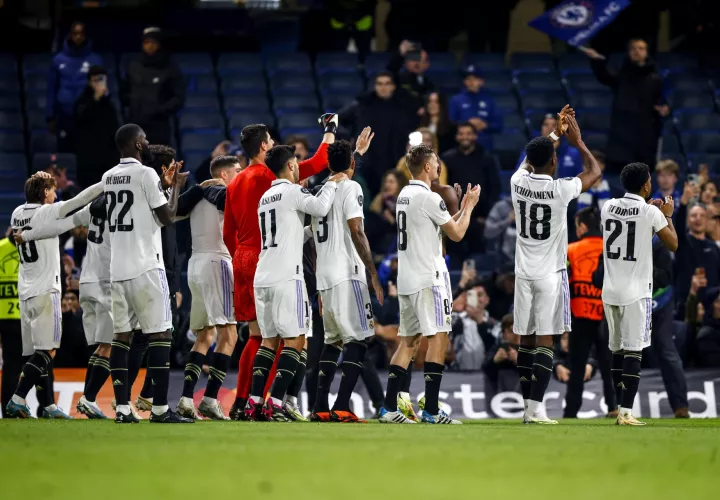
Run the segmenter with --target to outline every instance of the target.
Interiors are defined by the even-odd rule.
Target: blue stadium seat
[[[392,54],[388,52],[377,52],[368,54],[364,63],[365,67],[365,71],[367,75],[373,75],[381,71],[385,70],[388,62],[391,58]]]
[[[676,134],[672,133],[665,133],[661,138],[662,144],[661,151],[662,155],[671,155],[682,154],[682,147],[681,143]]]
[[[344,74],[354,74],[358,73],[359,60],[356,54],[345,52],[323,52],[318,54],[315,63],[315,70],[318,75],[323,75],[331,73],[335,74],[339,73]]]
[[[187,79],[187,89],[188,93],[201,94],[217,94],[217,83],[214,76],[207,76],[195,76]]]
[[[510,67],[514,74],[523,73],[555,73],[555,66],[552,57],[549,53],[523,53],[517,52],[512,54],[510,61]]]
[[[309,58],[306,53],[293,53],[289,54],[271,55],[266,61],[266,70],[269,75],[273,76],[279,73],[288,73],[310,75],[312,72],[312,66]]]
[[[590,65],[589,58],[585,55],[576,51],[575,53],[569,53],[562,56],[558,61],[558,67],[562,75],[571,75],[590,74],[592,71]]]
[[[693,153],[694,154],[688,154],[689,167],[694,171],[697,171],[699,164],[708,164],[710,172],[716,175],[720,173],[720,154],[705,154],[701,153],[697,154]]]
[[[699,62],[698,55],[693,53],[665,52],[655,54],[655,60],[661,70],[680,71],[687,71],[699,68]]]
[[[520,91],[563,91],[562,83],[555,73],[519,73],[513,79],[514,83]]]
[[[698,131],[716,132],[720,131],[720,115],[713,113],[677,113],[674,119],[676,125],[681,132]]]
[[[528,139],[523,135],[519,134],[497,134],[493,136],[493,152],[498,158],[503,169],[513,169],[517,162],[519,152],[523,150]]]
[[[457,73],[459,67],[458,62],[453,53],[445,52],[432,52],[428,54],[430,64],[428,71],[431,75],[435,73]]]
[[[578,114],[577,117],[578,123],[583,131],[608,131],[610,128],[610,124],[611,116],[609,112],[603,112],[599,111],[595,112],[590,111],[586,111]]]
[[[497,108],[503,112],[514,112],[519,110],[520,108],[518,101],[514,93],[509,93],[502,94],[497,94],[493,96]]]
[[[500,256],[496,253],[488,252],[490,253],[478,254],[474,254],[469,257],[475,261],[475,268],[478,276],[495,272],[500,268]]]
[[[208,112],[220,110],[220,104],[218,101],[217,97],[208,95],[187,95],[185,101],[184,112],[190,111],[197,112],[204,111]]]
[[[231,95],[224,98],[225,109],[229,111],[232,110],[245,110],[270,111],[270,102],[266,95]]]
[[[266,80],[262,74],[253,75],[231,76],[222,79],[221,84],[222,93],[226,96],[242,94],[247,95],[265,95],[267,92]]]
[[[527,135],[527,128],[525,118],[518,113],[502,113],[503,133],[518,132]]]
[[[187,132],[181,135],[181,143],[183,153],[194,152],[208,154],[214,149],[216,145],[226,139],[225,135],[220,133],[208,134],[189,132]]]
[[[27,175],[27,159],[24,153],[0,153],[0,171],[21,173]]]
[[[304,93],[313,92],[315,91],[315,82],[311,76],[293,75],[284,74],[281,78],[280,76],[271,79],[270,84],[271,94],[287,92],[288,91]]]
[[[22,132],[24,127],[22,115],[18,112],[4,112],[0,111],[0,132]]]
[[[55,135],[45,131],[37,131],[31,133],[30,142],[30,150],[31,154],[38,153],[53,153],[57,152],[57,139]]]
[[[577,91],[594,91],[605,92],[609,89],[601,84],[593,74],[576,73],[567,74],[563,79],[563,80],[566,87],[571,93]]]
[[[173,61],[178,65],[183,75],[211,75],[214,71],[212,61],[209,54],[193,53],[176,53],[172,55]]]
[[[37,94],[33,95],[25,95],[25,102],[26,110],[31,111],[36,110],[40,110],[44,112],[46,104],[46,94]],[[19,107],[19,101],[18,104]]]
[[[474,65],[478,66],[483,73],[492,72],[504,71],[506,67],[506,59],[505,54],[499,53],[470,53],[465,55],[463,62],[463,66]]]
[[[606,149],[608,138],[608,133],[593,132],[595,133],[583,133],[583,140],[590,150],[598,150],[604,152]]]
[[[20,99],[16,96],[11,97],[0,94],[0,111],[20,111]]]
[[[323,96],[322,101],[322,107],[325,112],[336,112],[353,101],[357,97],[353,94],[335,94]]]
[[[27,179],[27,175],[23,174],[24,175],[14,175],[0,178],[0,193],[11,193],[15,194],[24,192],[24,184]],[[1,171],[0,175],[2,175]]]
[[[255,111],[245,110],[233,114],[228,117],[229,127],[231,130],[231,137],[237,136],[244,127],[250,124],[258,124],[262,123],[274,128],[275,126],[275,118],[273,114],[268,111]]]
[[[607,91],[602,91],[598,92],[592,91],[578,91],[571,94],[571,101],[572,105],[576,110],[599,109],[609,110],[612,105],[613,96],[611,92]]]
[[[0,95],[4,96],[9,97],[19,96],[19,91],[20,87],[17,78],[12,75],[3,75],[0,78]]]
[[[451,96],[458,93],[463,90],[463,81],[461,76],[456,72],[451,73],[439,73],[430,75],[429,77],[441,93]]]
[[[710,80],[705,76],[694,73],[673,73],[663,80],[664,86],[672,92],[707,92],[710,85]]]
[[[500,181],[501,185],[501,194],[505,194],[510,195],[511,178],[513,174],[517,171],[513,168],[508,170],[503,169],[499,170]],[[519,156],[520,151],[517,155]]]
[[[682,140],[685,150],[689,154],[697,153],[710,154],[720,154],[720,142],[717,138],[717,132],[713,133],[682,134]]]
[[[285,96],[275,97],[273,101],[273,107],[278,115],[286,113],[291,113],[299,111],[307,111],[317,113],[320,107],[318,102],[314,94],[309,94],[305,95]]]
[[[505,71],[499,72],[484,72],[483,75],[484,82],[483,90],[490,92],[497,92],[504,93],[509,92],[513,84],[512,77],[509,72]]]
[[[2,193],[0,196],[0,213],[5,214],[9,214],[5,220],[10,221],[10,214],[19,206],[25,203],[25,198],[24,193],[20,192],[20,193],[14,192],[16,193]]]
[[[674,92],[670,94],[669,99],[673,110],[712,110],[714,106],[713,100],[711,94],[707,92]]]
[[[347,75],[329,74],[321,77],[319,81],[319,85],[322,95],[337,94],[359,93],[363,91],[364,83],[359,75]]]
[[[45,93],[47,90],[47,86],[48,82],[47,75],[33,74],[25,77],[24,87],[26,92],[35,94],[40,93]]]
[[[224,53],[219,55],[217,64],[218,70],[218,74],[222,77],[229,75],[240,75],[241,78],[250,75],[262,75],[264,68],[264,64],[261,55],[256,53]]]
[[[0,153],[25,153],[25,148],[24,137],[22,133],[16,132],[14,133],[0,133]]]
[[[48,53],[43,53],[41,54],[28,54],[24,56],[22,70],[23,68],[23,74],[27,76],[33,74],[43,74],[47,77],[52,61],[53,55]]]
[[[10,77],[14,77],[17,73],[17,61],[13,54],[0,54],[0,74],[7,75],[13,75]],[[8,78],[4,76],[3,78]]]
[[[182,133],[188,131],[207,133],[223,133],[225,124],[221,115],[217,113],[184,113],[179,119],[179,129]]]
[[[278,117],[278,129],[307,129],[317,127],[317,115],[313,113],[298,112],[296,113],[286,113]]]
[[[75,155],[71,153],[42,152],[33,154],[32,158],[31,171],[34,172],[45,169],[49,165],[53,163],[59,166],[67,169],[69,174],[77,171],[77,159]]]
[[[531,110],[540,110],[552,112],[556,112],[562,108],[567,103],[567,99],[564,92],[558,91],[553,92],[549,91],[544,92],[539,91],[535,92],[525,92],[521,93],[520,97],[523,109],[527,112]]]

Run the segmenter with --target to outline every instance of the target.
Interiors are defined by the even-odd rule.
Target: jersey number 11
[[[276,235],[276,210],[274,209],[269,210],[270,226],[270,241],[268,245],[267,241],[266,218],[266,213],[261,211],[260,216],[261,236],[263,245],[261,250],[266,250],[270,248],[278,247],[275,241]]]

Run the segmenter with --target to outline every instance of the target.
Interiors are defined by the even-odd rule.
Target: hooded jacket
[[[46,119],[50,120],[59,115],[72,116],[75,102],[87,86],[87,76],[90,66],[103,64],[102,56],[92,51],[92,43],[89,38],[82,46],[77,46],[68,39],[66,39],[62,50],[53,57],[48,79],[46,107]]]
[[[167,52],[161,50],[151,56],[144,53],[130,63],[128,67],[125,94],[129,108],[130,121],[142,125],[157,121],[166,121],[183,107],[185,96],[185,85],[179,67],[172,62]]]

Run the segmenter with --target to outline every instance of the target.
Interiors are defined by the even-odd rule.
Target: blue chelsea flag
[[[584,44],[615,19],[620,12],[630,4],[630,0],[569,0],[537,17],[530,22],[530,26],[551,36],[562,40],[573,46],[579,46]]]

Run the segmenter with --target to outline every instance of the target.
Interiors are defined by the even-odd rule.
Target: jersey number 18
[[[537,240],[547,240],[550,236],[551,227],[550,223],[552,212],[550,205],[534,203],[530,205],[529,213],[530,223],[530,238]],[[527,203],[524,201],[518,201],[520,212],[520,231],[519,235],[524,238],[528,238],[527,229]],[[539,213],[542,209],[541,217]]]

